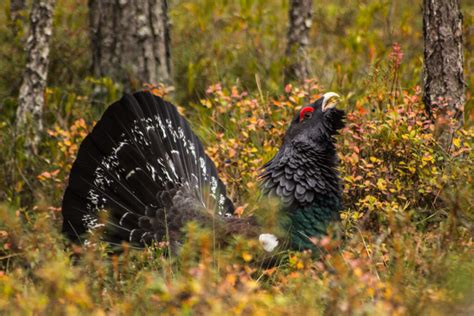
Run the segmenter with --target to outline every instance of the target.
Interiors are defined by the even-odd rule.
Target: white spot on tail
[[[128,214],[132,214],[130,212],[126,212],[123,216],[122,214],[121,220],[120,218],[119,225],[122,226],[123,226],[123,221],[126,217]]]

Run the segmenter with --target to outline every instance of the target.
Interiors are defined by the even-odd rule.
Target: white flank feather
[[[265,234],[260,234],[259,239],[260,244],[261,244],[265,251],[270,252],[271,252],[278,246],[279,242],[275,235],[267,233],[263,233]]]

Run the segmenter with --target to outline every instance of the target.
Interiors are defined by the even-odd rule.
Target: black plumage
[[[64,235],[77,242],[87,242],[88,234],[99,232],[103,240],[116,244],[126,241],[136,246],[142,247],[155,241],[168,240],[172,245],[179,244],[182,237],[182,227],[191,220],[212,226],[221,237],[238,233],[254,237],[262,233],[254,218],[240,218],[233,216],[234,206],[226,194],[225,186],[219,178],[214,164],[205,153],[202,144],[173,105],[147,92],[141,92],[133,95],[126,95],[107,109],[90,134],[84,139],[72,168],[62,207]],[[340,191],[339,178],[336,170],[337,162],[333,136],[343,125],[344,112],[334,108],[334,94],[329,93],[311,105],[302,109],[293,121],[285,136],[283,145],[273,159],[262,167],[262,189],[265,194],[273,194],[281,199],[282,209],[290,216],[292,245],[296,248],[310,248],[308,236],[323,234],[328,223],[335,220],[340,207]],[[266,250],[269,244],[277,245],[265,233],[259,237]]]
[[[92,232],[100,227],[105,227],[104,239],[113,243],[119,243],[123,240],[141,246],[154,239],[162,240],[167,229],[174,237],[179,238],[179,232],[186,221],[202,219],[209,217],[208,210],[215,210],[218,215],[233,214],[233,204],[226,196],[225,187],[218,177],[214,164],[205,153],[202,145],[187,123],[174,106],[158,97],[146,92],[141,92],[133,95],[126,95],[119,101],[108,108],[93,130],[84,140],[72,168],[62,207],[63,217],[63,232],[74,241],[83,241],[86,232]]]
[[[293,248],[302,249],[311,249],[315,247],[310,237],[319,237],[325,234],[327,226],[332,222],[337,220],[342,206],[340,178],[337,170],[338,160],[336,152],[334,135],[344,126],[344,112],[335,108],[331,98],[338,96],[333,93],[328,93],[314,103],[302,109],[294,118],[284,138],[283,144],[275,156],[263,166],[261,176],[263,183],[262,187],[265,194],[274,195],[280,198],[283,212],[290,217],[289,226],[285,229],[290,232],[290,241]]]

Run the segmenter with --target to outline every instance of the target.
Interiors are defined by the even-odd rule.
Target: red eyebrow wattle
[[[315,109],[309,106],[308,106],[306,107],[305,107],[301,109],[299,117],[300,117],[300,122],[303,119],[304,115],[308,112],[313,112],[314,110]]]

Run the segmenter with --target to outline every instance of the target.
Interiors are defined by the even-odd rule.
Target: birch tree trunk
[[[309,33],[312,23],[312,0],[290,0],[289,17],[289,26],[287,36],[287,41],[286,56],[288,60],[288,64],[285,70],[285,82],[292,80],[297,80],[301,82],[308,78],[310,72],[309,69],[309,62],[307,54],[307,47],[309,43]]]
[[[44,93],[46,88],[49,62],[49,44],[52,33],[52,23],[55,0],[34,0],[30,15],[30,28],[26,46],[27,52],[27,62],[19,94],[16,118],[17,131],[25,135],[27,149],[37,154],[37,148],[43,128],[42,119],[42,115],[44,103]]]
[[[170,25],[167,13],[168,5],[166,0],[89,0],[89,10],[90,32],[93,58],[92,65],[94,75],[99,77],[106,76],[110,77],[115,81],[122,83],[126,90],[140,89],[143,83],[155,84],[161,82],[171,85],[170,36]]]
[[[424,0],[423,28],[424,42],[424,71],[423,80],[424,92],[423,99],[428,113],[432,118],[437,119],[439,123],[446,122],[451,118],[456,119],[454,129],[462,125],[465,100],[465,88],[466,84],[464,80],[463,67],[463,53],[462,22],[463,18],[460,9],[460,0]],[[447,134],[442,142],[446,145],[450,142],[452,131],[452,128],[442,128],[442,133]]]

